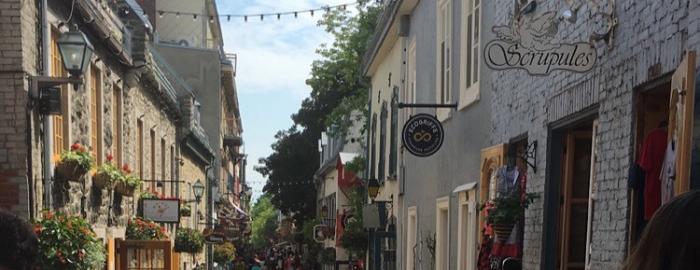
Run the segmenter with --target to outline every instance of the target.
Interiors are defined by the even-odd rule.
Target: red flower
[[[110,153],[109,155],[108,153],[106,157],[107,161],[111,162],[113,159],[113,155]]]
[[[71,145],[71,150],[74,151],[79,150],[81,146],[80,144],[76,143],[75,143]]]
[[[42,225],[40,224],[36,224],[34,227],[34,233],[37,235],[41,234],[41,233],[43,229]]]

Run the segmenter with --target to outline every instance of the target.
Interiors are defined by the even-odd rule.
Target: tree
[[[285,214],[292,216],[300,226],[305,220],[314,216],[316,192],[311,181],[319,163],[317,144],[321,132],[326,130],[333,135],[343,135],[352,119],[346,116],[355,111],[365,112],[367,96],[366,80],[361,73],[361,61],[370,37],[372,36],[381,7],[364,0],[357,5],[357,12],[353,15],[350,11],[336,10],[327,12],[318,24],[335,37],[335,41],[329,46],[323,43],[317,51],[322,58],[312,64],[311,76],[306,82],[312,89],[310,96],[304,100],[298,112],[292,115],[294,125],[287,130],[278,132],[275,137],[276,141],[272,146],[273,152],[270,156],[261,159],[255,169],[269,179],[263,190],[271,195],[272,203]]]
[[[227,243],[216,245],[214,248],[214,255],[213,257],[214,261],[221,265],[226,265],[233,261],[235,259],[236,249],[235,247],[232,243],[228,242]]]
[[[253,207],[251,212],[252,220],[252,228],[251,243],[254,248],[261,249],[267,247],[270,243],[272,236],[274,236],[277,228],[277,211],[274,207],[271,201],[270,196],[266,194],[260,197]]]

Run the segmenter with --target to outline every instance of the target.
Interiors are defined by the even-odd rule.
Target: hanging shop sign
[[[554,70],[563,70],[575,72],[586,72],[591,70],[596,63],[597,53],[592,43],[584,42],[565,43],[556,38],[561,20],[557,17],[557,13],[549,11],[540,15],[519,15],[512,18],[509,25],[494,26],[492,30],[498,39],[493,40],[486,44],[484,51],[484,58],[488,67],[495,70],[522,69],[526,70],[529,74],[542,76],[547,75]]]
[[[402,141],[407,150],[414,155],[420,157],[427,157],[436,153],[442,146],[444,139],[444,131],[440,121],[430,114],[418,114],[413,116],[405,123],[402,134]]]
[[[143,218],[151,220],[155,222],[170,223],[179,223],[180,215],[179,206],[180,208],[180,201],[177,199],[142,199],[141,203],[142,203],[143,214]]]

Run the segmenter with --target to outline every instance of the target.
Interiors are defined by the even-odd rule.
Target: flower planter
[[[86,174],[88,171],[82,168],[77,161],[73,160],[69,160],[58,163],[55,168],[55,173],[56,179],[77,182],[81,180],[82,176]]]
[[[187,208],[181,208],[180,211],[180,215],[183,217],[190,217],[191,215],[191,209]]]
[[[133,197],[135,189],[136,188],[131,187],[126,184],[122,182],[118,182],[115,186],[114,189],[115,191],[123,196],[129,197]]]
[[[514,227],[514,224],[492,224],[491,226],[495,235],[497,243],[498,242],[504,242],[508,240]]]
[[[98,173],[93,176],[93,186],[99,189],[103,189],[109,187],[110,189],[113,185],[111,179],[109,175],[105,173]]]

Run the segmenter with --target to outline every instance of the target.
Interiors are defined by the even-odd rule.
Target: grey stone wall
[[[591,72],[584,74],[556,71],[545,77],[533,77],[520,70],[493,72],[491,79],[493,91],[490,138],[492,144],[507,142],[511,138],[526,132],[530,140],[539,141],[537,173],[530,170],[527,189],[547,197],[544,193],[546,162],[549,125],[556,121],[569,117],[591,106],[597,106],[599,125],[597,148],[599,155],[595,163],[595,178],[598,184],[592,230],[592,269],[614,269],[619,268],[627,253],[628,189],[626,182],[627,170],[633,160],[632,153],[633,136],[632,132],[633,92],[636,87],[650,80],[648,72],[650,66],[657,64],[661,66],[662,74],[674,71],[680,61],[683,50],[700,50],[698,5],[697,1],[636,1],[617,1],[616,12],[619,22],[616,29],[612,48],[597,42],[598,62]],[[524,269],[540,269],[542,254],[554,252],[543,250],[543,199],[539,199],[526,211]],[[561,23],[559,37],[566,41],[587,41],[595,22],[587,17],[591,10],[585,4],[578,13],[579,19],[575,24]],[[497,11],[493,19],[498,24],[505,24],[512,11],[513,0],[485,1]],[[539,1],[536,13],[563,8],[563,1]]]

